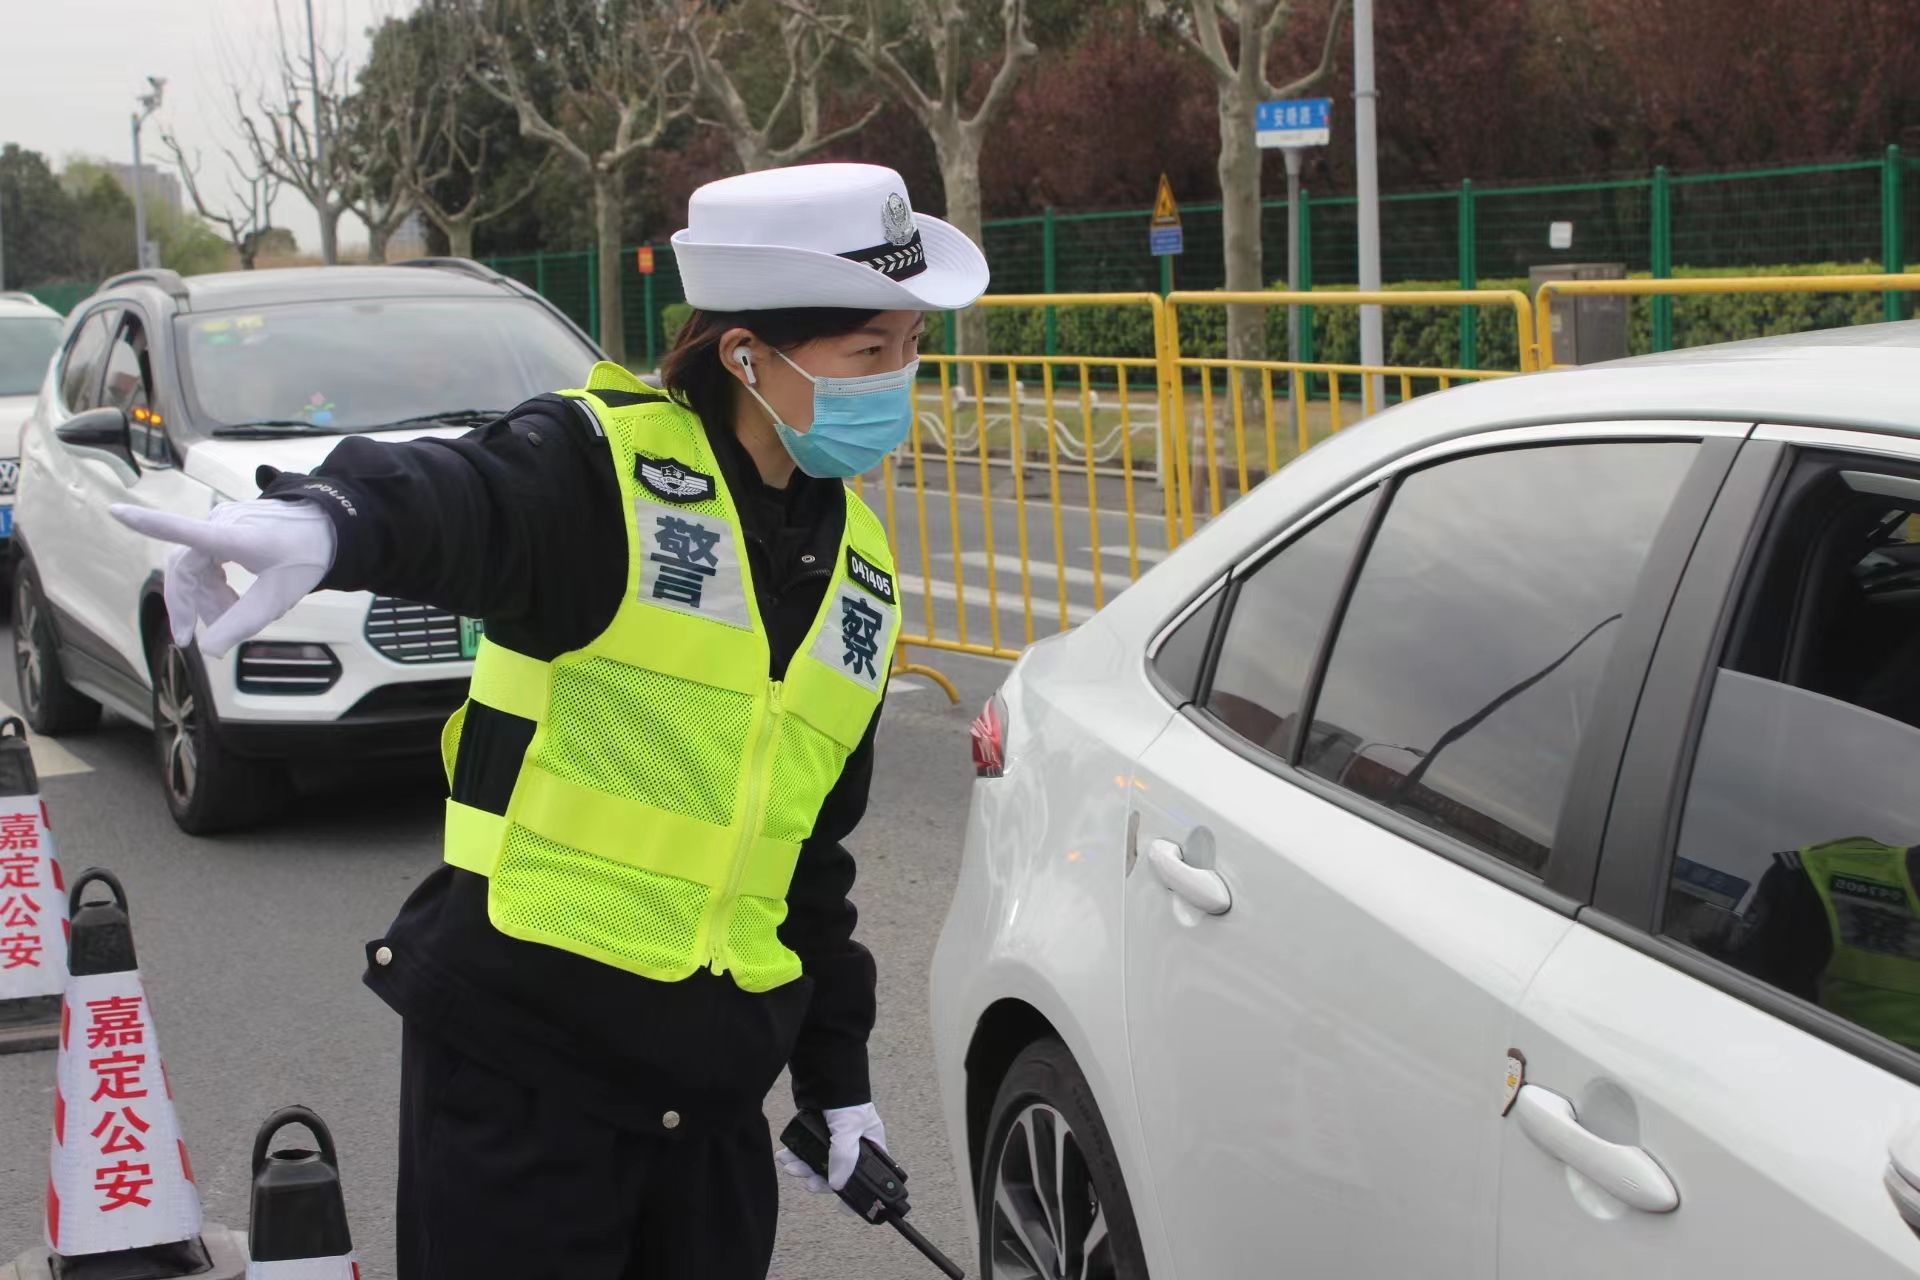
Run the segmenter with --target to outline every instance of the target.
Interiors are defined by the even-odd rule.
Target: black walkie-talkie
[[[870,1140],[862,1139],[859,1160],[845,1187],[836,1194],[868,1224],[888,1223],[953,1280],[965,1280],[963,1271],[905,1220],[910,1210],[906,1186],[907,1172]],[[822,1178],[827,1176],[831,1136],[823,1114],[805,1110],[796,1115],[780,1136],[783,1145]]]

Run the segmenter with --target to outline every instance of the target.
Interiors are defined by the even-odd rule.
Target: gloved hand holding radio
[[[192,642],[197,622],[208,623],[200,647],[210,657],[218,657],[278,619],[318,586],[333,563],[336,536],[329,517],[310,502],[261,499],[222,504],[203,519],[124,504],[110,506],[111,515],[139,533],[180,544],[165,564],[164,594],[174,641],[183,649]],[[223,566],[230,561],[254,574],[257,580],[240,596],[229,583]]]
[[[823,1178],[807,1166],[806,1162],[783,1147],[776,1150],[776,1162],[784,1173],[803,1180],[809,1191],[820,1194],[840,1191],[847,1183],[859,1159],[861,1138],[866,1138],[882,1149],[886,1149],[885,1128],[874,1105],[869,1103],[857,1106],[827,1110],[823,1113],[831,1136],[827,1176]]]

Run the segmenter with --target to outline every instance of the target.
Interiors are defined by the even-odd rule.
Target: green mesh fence
[[[1449,285],[1494,284],[1524,287],[1530,268],[1558,263],[1619,263],[1630,273],[1656,275],[1750,271],[1902,270],[1920,255],[1920,163],[1892,147],[1875,159],[1714,174],[1664,174],[1606,180],[1386,194],[1381,205],[1383,281]],[[1222,219],[1218,204],[1195,204],[1183,210],[1184,250],[1168,268],[1148,252],[1148,210],[1028,216],[988,221],[982,234],[996,293],[1071,293],[1217,289],[1224,284]],[[634,270],[632,249],[623,250],[620,297],[630,363],[651,368],[671,340],[664,313],[684,298],[671,249],[660,245],[650,278]],[[1352,286],[1357,280],[1357,207],[1353,196],[1307,194],[1302,206],[1302,251],[1309,287]],[[540,291],[597,338],[598,298],[591,251],[497,257],[490,265]],[[1632,323],[1631,346],[1641,351],[1749,334],[1723,331],[1736,311],[1697,302],[1639,303]],[[1778,316],[1737,309],[1741,325],[1850,323],[1907,314],[1907,303],[1897,299],[1863,304],[1833,302],[1815,310],[1780,306]],[[1262,208],[1263,278],[1275,286],[1287,280],[1287,204],[1275,199]],[[1047,351],[1066,350],[1059,315],[1037,335]],[[1478,337],[1471,330],[1461,338],[1460,360],[1472,366]],[[1571,241],[1558,248],[1550,237],[1561,222]]]

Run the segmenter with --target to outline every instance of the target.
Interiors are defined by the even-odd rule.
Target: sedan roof
[[[1418,398],[1373,420],[1385,431],[1389,423],[1435,440],[1471,429],[1612,419],[1663,419],[1768,422],[1860,428],[1920,436],[1920,320],[1817,331],[1701,347],[1479,383],[1446,395]]]

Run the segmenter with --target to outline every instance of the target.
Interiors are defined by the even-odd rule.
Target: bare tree
[[[321,257],[327,265],[338,261],[338,222],[348,207],[350,180],[342,163],[346,149],[336,144],[344,132],[344,106],[350,81],[344,56],[297,39],[276,0],[275,11],[278,46],[270,82],[257,94],[257,114],[247,108],[241,88],[232,88],[235,114],[255,165],[302,195],[314,209],[319,225]]]
[[[489,193],[484,183],[489,150],[489,129],[463,126],[455,104],[450,100],[442,106],[431,171],[419,165],[408,178],[410,190],[421,211],[447,238],[452,256],[472,258],[475,230],[481,225],[513,210],[537,189],[544,166],[506,200],[489,203]],[[442,198],[439,193],[451,182],[462,183],[467,197],[457,205]]]
[[[698,116],[701,122],[722,130],[732,145],[744,172],[788,165],[862,129],[881,109],[877,101],[850,123],[829,130],[822,122],[822,70],[834,44],[806,15],[788,12],[776,26],[786,69],[778,97],[758,118],[728,70],[729,44],[737,44],[741,24],[714,13],[703,0],[681,0],[673,35],[687,60],[699,105],[714,114]],[[787,121],[797,111],[798,133]],[[844,19],[829,18],[824,21],[844,26]]]
[[[659,143],[670,126],[691,112],[692,94],[684,53],[673,46],[670,18],[652,5],[589,0],[543,7],[537,22],[526,0],[497,0],[475,29],[487,57],[470,71],[473,81],[515,111],[522,135],[545,143],[590,181],[595,212],[601,345],[616,361],[625,357],[621,278],[622,180],[631,161]],[[538,88],[531,80],[536,70],[546,81]]]
[[[231,148],[221,148],[227,163],[228,200],[217,211],[204,196],[200,181],[201,157],[196,150],[191,161],[170,128],[161,130],[161,143],[171,154],[193,206],[202,218],[224,229],[244,270],[254,270],[261,236],[271,227],[271,209],[280,189],[280,182],[268,169],[242,160]]]
[[[978,242],[983,232],[979,164],[983,142],[1025,66],[1039,51],[1029,37],[1025,0],[1001,0],[1000,61],[982,97],[969,110],[966,91],[973,77],[974,61],[967,53],[974,38],[962,0],[927,0],[905,7],[878,0],[849,0],[849,11],[829,10],[822,0],[781,0],[785,7],[849,50],[923,126],[933,143],[943,179],[948,220]],[[960,314],[957,335],[962,352],[985,350],[985,314],[975,309]],[[933,76],[929,86],[907,63],[931,65]]]
[[[1260,198],[1260,154],[1255,139],[1257,106],[1261,101],[1299,96],[1331,75],[1348,0],[1332,0],[1320,63],[1311,71],[1277,88],[1268,78],[1268,57],[1276,40],[1296,15],[1296,0],[1187,0],[1185,20],[1175,24],[1183,40],[1201,55],[1214,75],[1219,132],[1218,172],[1222,195],[1225,284],[1229,291],[1258,291],[1267,287],[1263,273]],[[1266,355],[1264,307],[1229,307],[1227,356],[1236,359],[1261,359]],[[1252,395],[1254,379],[1242,379],[1243,394]],[[1228,47],[1229,27],[1234,47]]]

